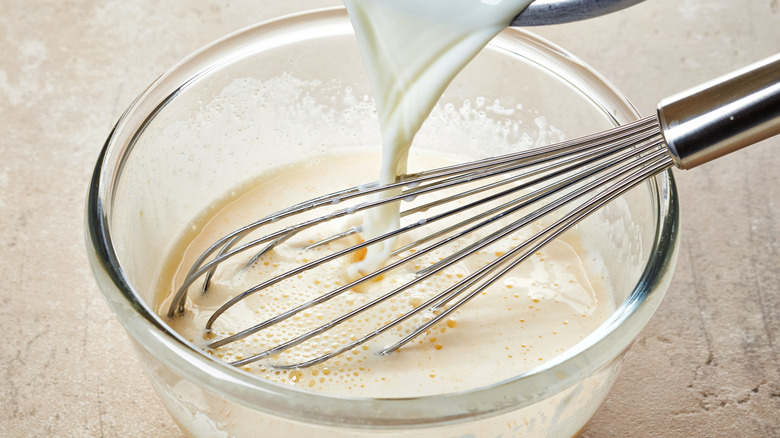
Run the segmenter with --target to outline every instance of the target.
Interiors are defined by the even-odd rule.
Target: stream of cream
[[[383,156],[379,180],[381,184],[390,184],[406,172],[408,153],[415,135],[454,76],[499,32],[533,0],[344,0],[348,12],[353,25],[374,94],[383,140]],[[366,240],[399,228],[399,203],[392,203],[367,211],[362,230]],[[385,262],[395,243],[394,238],[369,246],[367,258],[349,269],[365,274],[375,270]],[[399,194],[400,189],[380,194],[387,197]]]

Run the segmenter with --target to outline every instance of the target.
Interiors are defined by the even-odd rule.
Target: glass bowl
[[[210,357],[176,334],[152,309],[155,284],[169,250],[197,214],[228,191],[263,171],[333,151],[380,144],[378,124],[372,119],[371,94],[348,18],[341,8],[292,15],[239,31],[197,52],[164,74],[136,99],[114,127],[99,157],[89,191],[86,220],[88,255],[98,283],[110,307],[131,338],[144,369],[161,400],[181,428],[192,436],[338,436],[450,437],[567,436],[576,434],[604,399],[618,373],[625,352],[659,305],[672,275],[678,241],[678,199],[671,173],[664,173],[623,196],[585,222],[589,244],[601,254],[617,308],[607,321],[574,347],[531,371],[482,388],[432,396],[400,398],[371,398],[325,395],[264,381]],[[450,134],[445,126],[427,122],[418,136],[429,148],[455,152],[475,158],[506,152],[518,144],[509,137],[539,137],[536,121],[542,115],[571,139],[638,118],[630,103],[591,69],[565,51],[524,31],[510,28],[498,36],[448,87],[439,108],[467,112],[476,119],[494,119],[498,135],[489,139]]]

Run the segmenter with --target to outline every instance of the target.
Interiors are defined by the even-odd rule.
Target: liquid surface
[[[541,224],[534,224],[388,298],[379,306],[343,322],[339,326],[285,352],[243,368],[263,379],[327,393],[376,397],[404,397],[448,393],[493,384],[531,370],[568,349],[600,325],[614,308],[601,282],[601,273],[582,260],[593,258],[580,249],[576,233],[569,233],[546,247],[467,304],[396,353],[380,357],[375,354],[436,314],[427,309],[396,329],[324,363],[312,367],[286,371],[274,369],[273,365],[295,364],[328,353],[418,307],[448,287],[513,248]],[[407,162],[413,137],[451,79],[529,0],[502,1],[440,0],[346,0],[370,77],[383,136],[383,155],[359,154],[323,157],[315,167],[304,163],[264,175],[245,191],[237,190],[195,222],[172,254],[160,283],[158,311],[165,314],[169,301],[198,255],[216,240],[231,231],[292,204],[376,179],[376,163],[381,160],[380,182],[389,183],[411,168],[427,169],[446,164],[444,158],[416,153],[411,163]],[[410,233],[295,275],[245,299],[220,316],[211,333],[203,333],[207,318],[222,304],[259,283],[351,245],[399,227],[401,203],[393,203],[364,215],[357,213],[295,235],[255,261],[250,251],[220,265],[205,296],[197,291],[198,283],[191,288],[184,315],[169,320],[175,330],[227,363],[244,359],[288,340],[417,278],[420,271],[485,236],[477,232],[360,285],[346,288],[353,280],[414,251],[391,255],[391,250],[434,232],[444,225],[426,225]],[[206,346],[211,340],[224,338],[335,289],[344,291],[325,303],[306,310],[277,325],[226,346],[211,350]],[[307,251],[305,247],[354,226],[362,227],[361,233]],[[409,199],[409,206],[423,201]]]
[[[570,233],[554,242],[442,322],[394,354],[377,357],[376,352],[431,316],[429,312],[413,319],[410,324],[322,364],[293,371],[277,371],[268,365],[292,363],[322,354],[376,328],[410,310],[519,243],[525,234],[514,234],[404,292],[379,307],[341,325],[322,336],[268,360],[243,367],[263,379],[327,393],[381,397],[398,397],[437,394],[484,386],[521,374],[562,353],[596,328],[614,309],[601,283],[600,272],[584,263],[586,255],[579,247],[576,234]],[[253,220],[324,191],[353,185],[371,176],[377,155],[355,154],[326,158],[315,168],[303,164],[268,175],[245,192],[236,193],[195,224],[172,255],[173,262],[163,274],[159,296],[168,297],[156,307],[164,314],[172,292],[176,289],[196,257],[217,238]],[[168,320],[176,331],[204,349],[211,336],[204,336],[205,321],[216,308],[230,298],[266,279],[359,241],[357,235],[310,251],[302,248],[360,221],[359,213],[298,234],[244,269],[253,252],[233,258],[219,267],[205,296],[192,287],[185,314]],[[306,311],[284,323],[227,346],[208,351],[228,363],[258,353],[410,281],[420,269],[479,238],[477,234],[443,250],[425,255],[418,262],[408,263],[376,280],[349,290],[329,302]],[[217,320],[213,334],[220,339],[350,282],[347,269],[361,254],[347,256],[291,278],[240,302]],[[443,164],[441,158],[413,155],[412,166],[428,168]],[[419,229],[416,233],[399,239],[399,245],[428,234],[439,225]],[[355,169],[349,174],[338,169]]]

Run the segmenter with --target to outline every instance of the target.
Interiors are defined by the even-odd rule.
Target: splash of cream
[[[415,135],[454,76],[499,32],[533,0],[356,0],[344,0],[352,22],[374,94],[383,140],[383,158],[379,180],[381,184],[391,184],[406,172],[408,153]],[[398,228],[400,223],[400,202],[393,202],[368,211],[363,224],[364,237],[369,240]],[[370,246],[365,259],[351,268],[351,275],[373,271],[383,264],[392,250],[394,238]],[[400,192],[400,188],[382,193],[375,198],[395,196]]]

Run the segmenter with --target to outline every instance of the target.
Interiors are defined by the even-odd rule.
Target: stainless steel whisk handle
[[[692,168],[780,133],[780,53],[756,63],[662,100],[658,104],[657,114],[663,136],[677,167],[684,169]]]

